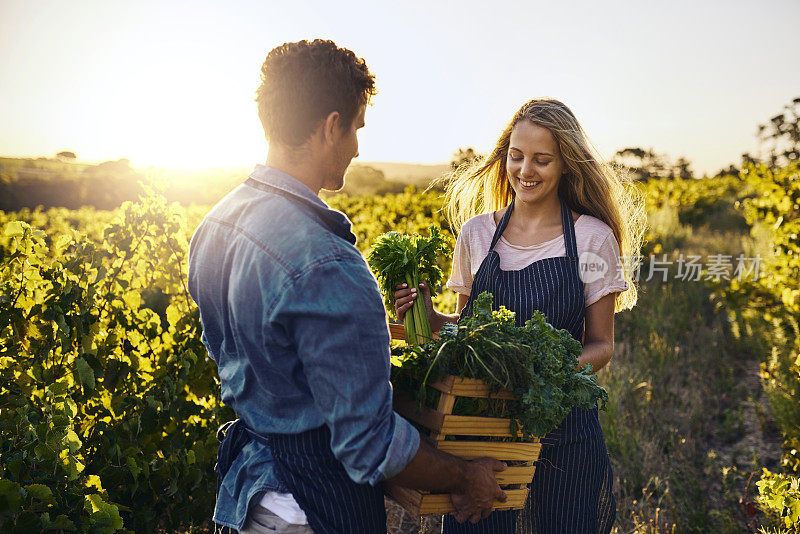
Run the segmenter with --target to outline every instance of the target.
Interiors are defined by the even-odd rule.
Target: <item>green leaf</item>
[[[77,530],[75,525],[65,514],[60,514],[54,520],[44,524],[43,520],[43,528],[50,530],[59,530],[73,532]]]
[[[65,414],[69,417],[75,417],[78,412],[77,404],[75,402],[71,397],[67,396],[64,401],[64,408]]]
[[[91,515],[91,520],[93,524],[104,526],[109,526],[116,530],[123,528],[123,522],[120,516],[118,506],[104,501],[101,495],[97,494],[85,495],[85,508]]]
[[[40,534],[42,527],[42,525],[40,517],[31,511],[26,510],[20,513],[16,520],[14,532],[20,534]]]
[[[129,456],[126,460],[127,467],[132,475],[134,480],[136,480],[141,472],[141,470],[134,458]]]
[[[13,513],[21,509],[24,493],[20,485],[17,483],[6,479],[0,478],[0,510],[7,510]]]
[[[12,221],[7,223],[4,233],[5,237],[15,237],[22,236],[26,227],[28,227],[28,225],[20,221]]]
[[[166,310],[166,315],[169,325],[175,327],[182,316],[182,314],[178,306],[173,303],[168,306]]]
[[[100,492],[104,491],[103,490],[100,477],[97,475],[88,475],[86,479],[86,484],[85,484],[87,488],[92,488],[92,487],[96,488]]]
[[[68,390],[68,384],[63,381],[59,381],[52,384],[47,388],[56,396],[65,395]]]
[[[72,241],[72,236],[69,234],[60,234],[55,240],[55,247],[58,249],[63,249],[67,247]]]
[[[89,389],[95,389],[95,377],[94,372],[84,358],[80,357],[74,359],[75,370],[78,377],[78,381],[85,387]]]
[[[63,430],[68,427],[70,423],[70,419],[65,415],[54,415],[51,419],[51,424],[54,430]]]
[[[78,436],[73,430],[69,430],[64,439],[64,443],[68,448],[69,452],[73,454],[79,450],[82,445],[82,442]]]
[[[50,503],[54,503],[55,501],[52,491],[49,487],[43,484],[29,484],[31,485],[24,486],[24,488],[32,498],[45,502]]]

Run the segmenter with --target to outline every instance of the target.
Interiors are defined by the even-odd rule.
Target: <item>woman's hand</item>
[[[421,291],[427,315],[433,331],[438,331],[441,327],[441,321],[438,321],[438,314],[433,307],[430,289],[425,282],[420,282],[419,289],[415,288],[408,288],[405,283],[396,286],[394,295],[396,304],[395,305],[396,316],[399,321],[403,320],[406,311],[410,309]]]

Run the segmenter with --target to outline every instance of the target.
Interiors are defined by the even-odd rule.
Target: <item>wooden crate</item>
[[[493,510],[522,509],[528,495],[528,485],[532,480],[541,445],[537,439],[533,441],[522,441],[519,436],[513,436],[510,431],[510,420],[503,418],[458,416],[451,414],[457,397],[490,398],[513,400],[513,395],[507,390],[492,392],[486,384],[479,380],[449,376],[429,386],[441,392],[437,409],[422,407],[415,401],[395,398],[395,410],[405,418],[426,428],[431,432],[426,438],[435,448],[465,459],[471,459],[486,456],[517,464],[497,473],[496,478],[508,497],[505,503],[495,502]],[[387,494],[414,515],[440,514],[454,512],[449,494],[437,494],[405,488],[387,481],[384,486]],[[520,441],[497,442],[493,441],[463,440],[463,437],[516,438]],[[404,333],[402,325],[390,325],[391,339],[403,339]],[[460,436],[461,441],[444,440],[448,436]]]

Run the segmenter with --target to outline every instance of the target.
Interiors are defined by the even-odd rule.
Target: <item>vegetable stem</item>
[[[404,324],[411,326],[411,332],[406,331],[406,342],[412,345],[419,345],[422,331],[418,316],[418,301],[414,301],[409,309],[406,313]],[[409,288],[416,287],[414,278],[412,273],[405,273],[405,281]]]

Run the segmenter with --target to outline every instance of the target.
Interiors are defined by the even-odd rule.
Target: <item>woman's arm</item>
[[[617,293],[609,293],[585,309],[585,337],[582,355],[578,359],[579,365],[582,366],[587,363],[591,364],[594,373],[604,366],[612,359],[614,347],[614,315],[615,301]]]

